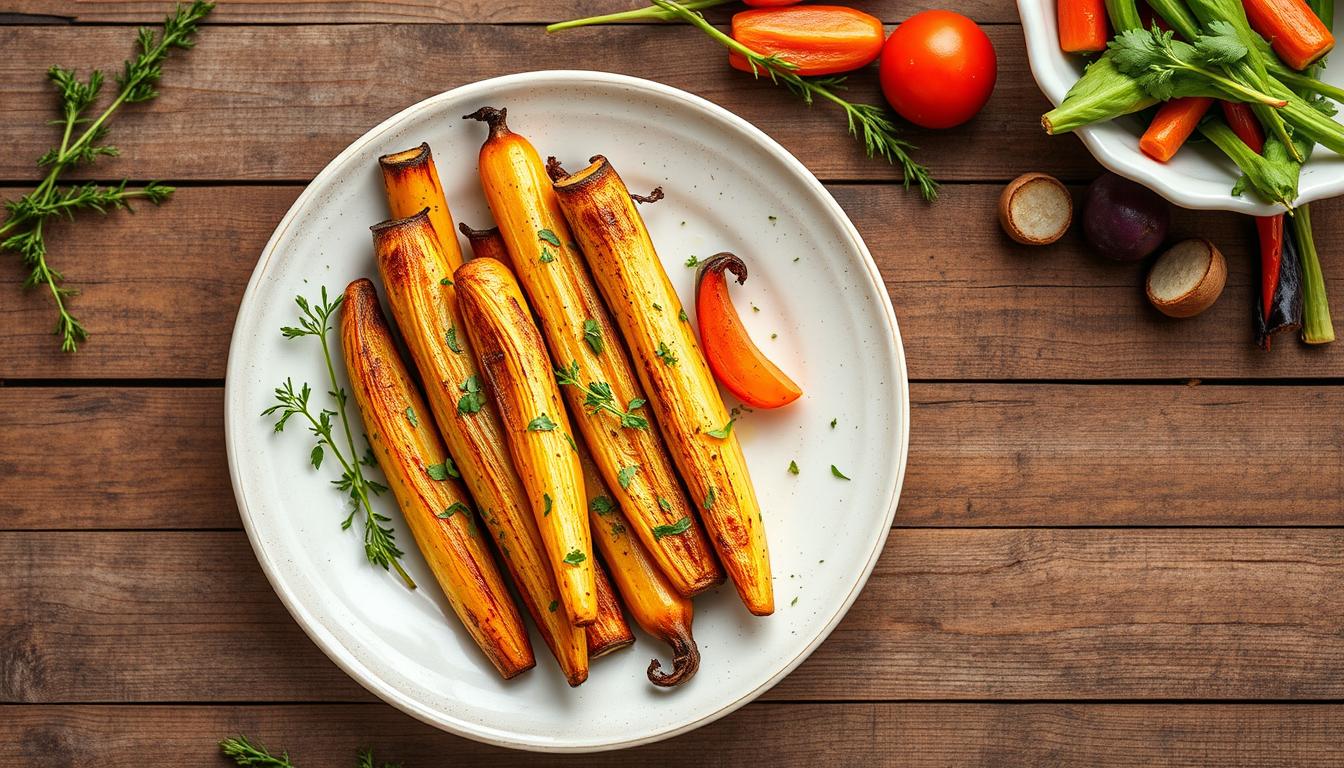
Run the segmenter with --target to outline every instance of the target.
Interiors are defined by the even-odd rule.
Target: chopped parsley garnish
[[[630,465],[619,470],[617,479],[619,484],[622,489],[628,489],[634,476],[639,469],[638,465]]]
[[[655,302],[656,303],[652,303],[652,306],[654,310],[661,312],[663,309],[661,305]]]
[[[830,469],[831,473],[834,477],[848,481],[852,479],[842,473],[835,465],[831,465]]]
[[[462,354],[463,351],[459,344],[457,337],[457,331],[454,325],[446,331],[446,342],[450,350],[457,354]]]
[[[600,516],[605,516],[611,513],[615,508],[615,504],[612,499],[606,496],[597,496],[590,501],[590,510]]]
[[[683,308],[679,310],[679,319],[683,322],[688,322],[689,320],[688,316]]]
[[[750,304],[752,310],[754,313],[758,313],[761,311],[760,308],[753,303]]]
[[[485,398],[481,390],[480,383],[477,375],[473,374],[467,378],[459,388],[465,394],[459,399],[458,406],[459,412],[465,414],[474,414],[479,412],[485,404]]]
[[[691,268],[696,267],[700,263],[698,257],[694,255],[690,255],[685,261],[685,267]]]
[[[731,419],[721,428],[709,431],[705,434],[718,439],[726,439],[731,434],[733,425],[736,419]]]
[[[412,406],[408,406],[404,413],[409,424],[413,427],[418,427],[419,420]]]
[[[590,318],[583,321],[583,338],[592,350],[594,354],[601,355],[604,349],[604,344],[599,324],[594,319]]]
[[[548,493],[543,493],[543,516],[548,516],[551,512],[553,505],[552,499]]]
[[[433,480],[440,481],[444,481],[450,478],[459,479],[461,476],[451,457],[445,457],[444,462],[436,464],[429,465],[425,468],[427,473]]]
[[[651,529],[656,541],[667,536],[677,535],[685,532],[691,527],[691,521],[689,517],[683,517],[675,523],[668,525],[661,525],[655,526]]]
[[[658,358],[662,360],[665,364],[670,366],[678,363],[679,361],[670,347],[664,342],[660,342],[655,353]]]
[[[552,245],[557,247],[561,247],[561,242],[554,232],[549,229],[541,229],[536,233],[539,239]]]
[[[610,385],[602,381],[593,381],[585,389],[585,404],[591,414],[604,410],[616,416],[623,428],[648,429],[649,425],[648,420],[633,413],[646,404],[645,400],[637,398],[631,399],[624,410],[618,407]],[[555,373],[558,383],[563,386],[582,386],[578,378],[578,361],[572,361],[568,369],[556,369]]]
[[[547,246],[543,245],[541,251],[541,255],[539,259],[540,263],[550,263],[555,261],[555,256]]]
[[[791,460],[788,467],[788,471],[790,474],[797,475],[799,474],[799,469],[796,460]]]
[[[453,285],[453,281],[446,277],[440,279],[440,285],[445,286],[449,286]]]
[[[670,501],[663,497],[658,497],[657,502],[660,507],[661,508],[666,511],[670,511],[672,509],[672,505]]]
[[[775,222],[779,219],[774,215],[768,215],[768,220],[772,222]]]
[[[555,613],[561,603],[557,600],[553,600],[549,605],[549,612]]]
[[[798,602],[799,599],[796,595],[792,600],[790,604],[792,606],[796,606]]]
[[[626,529],[624,525],[618,522],[612,522],[610,530],[613,536],[619,536],[625,533]]]
[[[560,432],[565,439],[573,451],[576,453],[578,452],[578,448],[576,443],[571,435],[567,432]]]
[[[776,333],[772,333],[770,337],[772,341],[778,338],[778,334]]]
[[[454,502],[443,511],[436,516],[441,519],[451,518],[455,514],[459,513],[466,514],[470,514],[470,510],[466,505],[461,502]]]
[[[552,431],[556,429],[558,425],[544,412],[530,421],[526,427],[527,431],[540,432]]]
[[[704,501],[703,508],[708,511],[712,508],[716,500],[716,492],[714,488],[710,486]]]
[[[576,566],[586,561],[587,557],[584,553],[577,549],[573,549],[563,557],[563,562],[572,566]]]
[[[830,427],[833,429],[836,428],[837,423],[839,419],[833,418],[830,423]]]

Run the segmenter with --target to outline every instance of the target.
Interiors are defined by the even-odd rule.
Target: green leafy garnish
[[[537,235],[539,239],[558,248],[561,246],[561,242],[555,233],[549,229],[539,229]]]
[[[682,309],[679,310],[679,320],[683,322],[688,322],[689,320],[688,316],[683,307]]]
[[[672,505],[670,501],[663,497],[658,497],[657,502],[660,507],[661,508],[666,511],[670,511],[672,509]]]
[[[791,460],[788,467],[788,471],[790,474],[797,475],[799,474],[799,469],[796,460]]]
[[[726,439],[731,434],[733,425],[736,419],[730,419],[723,427],[715,430],[708,431],[706,434],[717,439]]]
[[[716,500],[716,490],[712,487],[710,487],[707,493],[704,501],[703,508],[708,511],[712,508]]]
[[[664,342],[659,342],[655,355],[667,365],[676,365],[679,361],[671,348]]]
[[[454,325],[446,331],[446,343],[450,350],[457,354],[462,354],[463,351],[459,344],[457,337],[457,331]]]
[[[584,320],[583,325],[583,338],[592,350],[594,354],[600,355],[603,353],[604,345],[599,324],[593,319],[589,318]]]
[[[550,263],[555,261],[555,256],[547,246],[543,245],[541,251],[541,255],[539,259],[540,263]]]
[[[561,603],[557,600],[553,600],[549,605],[549,612],[554,613],[558,608]]]
[[[64,286],[64,275],[49,264],[46,236],[53,223],[83,210],[105,214],[116,209],[131,210],[131,201],[142,198],[158,206],[173,194],[174,188],[153,181],[140,189],[129,188],[126,179],[109,187],[90,182],[63,187],[56,182],[67,170],[121,154],[116,147],[103,143],[109,132],[109,119],[122,105],[149,101],[158,96],[156,87],[162,75],[162,66],[172,50],[192,48],[199,22],[214,9],[213,3],[197,1],[179,6],[165,20],[159,35],[149,28],[138,29],[135,57],[124,62],[122,73],[115,75],[116,94],[95,118],[87,112],[98,101],[105,80],[102,71],[93,70],[86,81],[79,81],[74,70],[53,66],[46,72],[59,97],[61,116],[52,123],[60,128],[61,142],[38,159],[37,165],[47,171],[35,190],[3,204],[8,216],[0,228],[0,249],[17,253],[28,272],[21,286],[26,290],[45,285],[59,314],[54,333],[61,338],[60,350],[73,353],[88,336],[86,328],[71,314],[66,301],[76,292]]]
[[[409,424],[413,427],[418,427],[419,420],[412,406],[408,406],[405,411],[405,416]]]
[[[472,374],[459,386],[459,390],[465,393],[459,400],[458,405],[459,412],[465,414],[474,414],[479,412],[485,404],[485,398],[481,390],[480,384],[477,374]]]
[[[263,416],[277,416],[273,430],[280,433],[293,416],[308,422],[308,430],[317,440],[317,448],[309,452],[309,462],[319,469],[324,455],[329,452],[340,465],[342,472],[340,479],[331,482],[341,491],[346,493],[355,505],[341,524],[343,530],[349,530],[356,514],[363,510],[364,542],[366,557],[370,563],[388,569],[395,569],[407,587],[414,589],[415,583],[401,565],[400,560],[404,553],[395,543],[395,532],[386,524],[391,519],[373,510],[370,498],[387,490],[386,486],[365,478],[362,466],[372,466],[360,459],[347,413],[348,393],[338,384],[329,337],[332,327],[331,319],[343,301],[343,295],[330,300],[324,286],[318,304],[314,305],[301,295],[294,299],[301,312],[298,327],[282,327],[281,332],[286,339],[313,337],[318,340],[323,353],[330,388],[327,393],[335,403],[335,410],[321,408],[314,414],[311,404],[312,389],[306,382],[296,391],[291,378],[273,391],[278,402],[262,411]],[[345,435],[343,447],[335,435],[335,420],[338,416]]]
[[[470,515],[470,510],[466,505],[461,502],[454,502],[443,511],[436,516],[442,519],[446,519],[451,517],[455,514],[460,513]]]
[[[691,254],[685,261],[685,267],[692,268],[697,266],[700,262],[697,256]]]
[[[661,525],[655,526],[651,529],[656,541],[667,536],[676,535],[686,532],[691,526],[691,521],[689,517],[683,517],[675,523],[668,525]]]
[[[638,465],[633,465],[622,468],[618,473],[618,483],[622,489],[628,489],[634,476],[639,469]]]
[[[439,282],[441,286],[452,286],[453,282],[450,278],[446,277],[441,278]]]
[[[544,412],[529,422],[526,428],[529,431],[539,432],[552,431],[556,429],[558,425]]]
[[[1235,29],[1225,21],[1214,21],[1207,26],[1207,32],[1196,39],[1193,44],[1174,40],[1174,32],[1154,27],[1150,30],[1132,29],[1121,32],[1108,45],[1111,58],[1119,71],[1136,79],[1140,86],[1154,98],[1163,102],[1178,97],[1207,95],[1211,88],[1234,100],[1282,107],[1285,102],[1224,74],[1216,69],[1241,61],[1249,53]]]
[[[552,510],[553,504],[552,499],[548,493],[543,493],[543,516],[549,516]]]
[[[615,504],[612,499],[606,496],[597,496],[590,501],[590,510],[602,517],[611,513],[615,508]]]
[[[835,465],[831,465],[830,468],[831,473],[834,477],[845,480],[852,480],[842,473]]]
[[[591,413],[605,411],[615,416],[623,428],[648,429],[649,421],[633,412],[647,404],[645,400],[637,398],[630,400],[624,410],[618,407],[610,385],[602,381],[595,381],[588,384],[586,388],[582,386],[578,377],[579,369],[577,361],[572,361],[568,369],[556,369],[555,373],[558,383],[563,386],[582,387],[585,393],[585,405]]]
[[[573,549],[564,556],[563,562],[572,566],[576,566],[587,560],[587,557],[584,553],[577,549]]]

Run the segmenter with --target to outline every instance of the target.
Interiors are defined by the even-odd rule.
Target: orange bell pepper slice
[[[803,391],[758,349],[751,339],[731,301],[725,272],[732,272],[740,285],[748,278],[746,264],[732,253],[720,253],[703,262],[697,277],[696,307],[703,351],[715,378],[744,403],[755,408],[778,408],[797,400]]]
[[[870,64],[879,57],[885,38],[882,22],[872,15],[848,7],[799,5],[795,6],[742,11],[734,15],[731,24],[731,36],[758,54],[776,55],[797,67],[794,72],[802,77],[847,72]],[[752,67],[745,57],[734,53],[729,56],[730,65],[740,70],[752,72]]]

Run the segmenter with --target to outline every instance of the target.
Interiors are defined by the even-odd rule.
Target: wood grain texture
[[[398,23],[539,24],[637,8],[648,3],[641,0],[511,0],[505,3],[482,0],[307,0],[303,2],[276,2],[272,0],[229,0],[219,3],[210,21],[238,23]],[[170,5],[162,0],[9,0],[4,12],[35,17],[24,21],[131,22],[158,23]],[[1018,17],[1012,0],[970,0],[956,4],[957,10],[981,22],[1016,22]],[[931,0],[900,2],[894,0],[865,0],[862,9],[892,24],[924,9],[946,7]],[[712,19],[726,19],[732,12],[743,9],[739,3],[707,11]]]
[[[896,530],[869,584],[842,624],[814,656],[768,695],[772,700],[1079,699],[1333,699],[1344,696],[1344,604],[1335,598],[1344,588],[1344,531],[1339,529],[1009,530]],[[305,639],[254,564],[245,536],[238,532],[0,533],[0,562],[6,562],[0,593],[1,658],[0,701],[33,703],[166,702],[369,701],[370,697]],[[797,610],[812,610],[804,579]],[[459,631],[445,619],[444,632]]]
[[[353,140],[389,116],[433,94],[488,77],[530,70],[582,68],[637,75],[680,87],[727,107],[771,134],[823,179],[898,179],[899,169],[864,156],[861,144],[846,134],[844,114],[821,104],[810,110],[784,88],[757,81],[727,66],[725,51],[697,30],[681,26],[586,29],[548,36],[533,26],[339,25],[335,26],[226,26],[207,29],[196,49],[167,63],[162,98],[117,115],[111,140],[123,149],[123,157],[99,163],[97,173],[105,177],[188,179],[307,180]],[[1049,171],[1075,179],[1091,175],[1096,166],[1076,137],[1046,137],[1038,119],[1048,106],[1028,72],[1020,27],[1000,26],[987,29],[999,53],[999,84],[987,108],[970,124],[948,131],[907,130],[922,160],[939,180],[1009,178],[1028,170]],[[51,145],[54,100],[44,74],[51,61],[83,69],[119,67],[133,37],[125,27],[0,26],[0,94],[0,125],[5,125],[8,151],[0,155],[0,179],[33,179],[37,174],[33,161]],[[873,67],[854,77],[847,97],[881,103]],[[517,115],[514,126],[525,130],[525,116]]]
[[[1344,390],[1299,387],[916,384],[912,387],[911,452],[896,527],[1205,525],[1210,526],[1344,525],[1344,451],[1336,427],[1344,413]],[[238,529],[239,520],[224,461],[221,389],[83,388],[0,388],[0,501],[5,529]],[[295,454],[295,471],[307,471],[303,456]],[[71,470],[92,481],[70,483]]]
[[[1010,242],[1001,232],[994,212],[1000,185],[949,185],[938,203],[928,207],[898,187],[842,184],[829,187],[862,232],[886,281],[898,315],[912,379],[1038,379],[1337,378],[1344,375],[1344,357],[1282,337],[1270,355],[1252,346],[1249,308],[1255,291],[1254,252],[1247,221],[1233,214],[1176,211],[1172,238],[1197,235],[1212,239],[1229,259],[1228,286],[1219,302],[1205,314],[1185,322],[1166,318],[1151,308],[1143,296],[1144,264],[1116,264],[1092,254],[1075,228],[1056,246],[1035,249]],[[59,223],[51,241],[53,261],[82,293],[71,301],[93,336],[77,355],[56,355],[49,298],[38,291],[0,301],[0,378],[222,378],[237,307],[260,251],[299,190],[294,187],[187,187],[162,209],[143,209],[134,217],[121,214],[72,232]],[[1332,307],[1344,307],[1344,260],[1337,244],[1344,242],[1344,201],[1332,200],[1312,205]],[[0,272],[19,279],[19,267],[11,261]],[[0,197],[19,192],[0,188]]]
[[[1225,768],[1303,768],[1336,765],[1343,759],[1344,706],[1200,705],[877,703],[827,704],[756,703],[693,734],[629,751],[567,756],[524,755],[450,736],[383,705],[165,706],[0,706],[0,763],[57,765],[69,768],[143,768],[147,753],[172,756],[179,765],[224,765],[215,755],[217,741],[241,732],[277,751],[285,749],[298,766],[351,766],[357,749],[372,748],[376,757],[414,766],[441,765],[450,753],[453,765],[611,768],[685,766],[689,749],[703,768],[726,768],[751,764],[767,752],[775,768],[809,768],[824,764],[918,768],[1000,768],[1013,765],[1119,768],[1139,764],[1156,768],[1212,764]]]

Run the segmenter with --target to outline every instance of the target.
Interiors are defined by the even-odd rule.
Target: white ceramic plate
[[[1283,209],[1266,204],[1252,192],[1239,197],[1231,195],[1230,190],[1240,174],[1235,165],[1216,148],[1203,142],[1186,146],[1166,164],[1145,156],[1138,148],[1138,140],[1145,127],[1136,118],[1128,117],[1076,130],[1095,158],[1109,170],[1149,187],[1173,203],[1186,208],[1224,210],[1256,215],[1280,214]],[[1018,0],[1018,8],[1024,30],[1031,69],[1037,84],[1055,106],[1081,75],[1084,58],[1063,53],[1059,47],[1055,0]],[[1301,171],[1298,204],[1332,197],[1344,193],[1344,159],[1319,145]],[[1322,74],[1326,82],[1344,86],[1344,66],[1327,66]],[[1056,141],[1069,140],[1061,135]]]
[[[903,476],[908,438],[907,378],[896,321],[880,275],[859,235],[835,201],[802,165],[765,134],[720,107],[665,85],[606,73],[557,71],[514,75],[468,85],[418,103],[370,131],[332,161],[297,200],[262,253],[241,305],[230,351],[226,390],[227,449],[241,517],[267,577],[298,623],[339,666],[376,695],[420,719],[463,736],[504,746],[547,751],[585,751],[635,745],[685,732],[731,712],[771,687],[804,660],[840,621],[867,579],[888,536]],[[651,656],[667,659],[666,649],[644,637],[634,647],[595,661],[587,684],[570,690],[534,633],[538,667],[509,683],[499,678],[453,617],[390,498],[381,505],[409,551],[405,564],[422,588],[408,592],[394,576],[366,564],[358,531],[340,531],[344,498],[329,485],[334,470],[308,467],[309,437],[298,427],[276,435],[260,413],[286,376],[327,389],[315,340],[283,340],[278,328],[295,320],[294,295],[315,296],[322,284],[336,294],[353,278],[376,275],[368,226],[386,217],[376,156],[429,141],[455,218],[481,227],[489,221],[474,162],[486,129],[459,117],[487,104],[508,107],[511,127],[575,168],[599,151],[607,155],[635,191],[662,185],[667,199],[641,208],[679,293],[690,300],[693,272],[683,260],[731,249],[747,258],[752,275],[734,294],[753,335],[807,392],[801,400],[782,411],[749,413],[737,426],[762,503],[775,575],[778,611],[769,618],[750,617],[729,585],[696,600],[695,632],[704,658],[698,676],[677,691],[655,690],[643,673]],[[831,476],[832,463],[854,479],[850,483]],[[791,459],[802,469],[797,477],[786,472]]]

